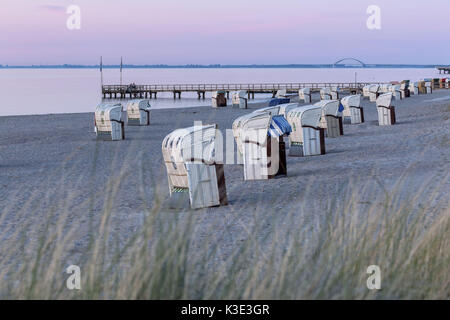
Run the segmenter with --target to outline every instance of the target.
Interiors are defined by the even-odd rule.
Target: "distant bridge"
[[[358,64],[363,67],[364,67],[368,66],[363,62],[362,61],[355,58],[344,58],[340,60],[339,60],[333,64],[335,65],[333,66],[339,66],[339,64],[343,62],[349,60],[347,61],[352,61],[357,63]]]

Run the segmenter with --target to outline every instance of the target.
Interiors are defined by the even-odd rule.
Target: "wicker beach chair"
[[[127,111],[127,125],[132,126],[146,126],[150,124],[150,110],[151,106],[149,100],[132,100],[127,103],[126,109]]]
[[[243,109],[247,109],[248,105],[247,91],[246,90],[242,90],[238,92],[237,92],[232,95],[232,103],[233,107]]]
[[[395,110],[395,108],[392,102],[393,98],[393,94],[391,93],[387,93],[379,96],[376,102],[378,114],[379,125],[381,126],[388,125],[392,125],[396,123]]]
[[[253,180],[270,179],[278,176],[287,174],[286,161],[286,151],[285,144],[283,137],[290,134],[291,130],[290,126],[283,116],[273,116],[269,113],[252,113],[251,116],[247,117],[241,119],[239,134],[238,138],[240,142],[243,152],[244,176],[244,180]]]
[[[222,107],[226,107],[227,105],[226,92],[224,91],[216,91],[212,93],[212,107],[215,108]]]
[[[208,207],[228,205],[223,164],[216,161],[216,147],[217,125],[210,125],[196,126],[183,129],[177,129],[165,137],[162,143],[162,152],[165,165],[167,170],[170,196],[173,201],[183,201],[188,202],[188,197],[192,209],[196,209]]]
[[[342,114],[343,108],[341,105],[339,100],[326,100],[318,102],[314,105],[322,108],[322,113],[321,122],[320,126],[325,129],[326,136],[330,138],[335,138],[340,136],[344,134],[343,131],[343,125]]]
[[[314,105],[307,105],[292,109],[287,113],[286,118],[292,129],[292,132],[290,136],[290,141],[289,156],[299,157],[308,156],[321,155],[325,154],[325,130],[320,125],[320,121],[322,114],[322,108]]]
[[[98,140],[107,140],[112,141],[121,140],[125,139],[124,128],[124,122],[122,116],[122,104],[101,104],[96,107],[94,119],[95,129],[96,135]]]
[[[303,88],[299,90],[299,100],[305,102],[303,103],[308,103],[308,104],[312,102],[311,88]]]
[[[350,117],[351,124],[357,124],[364,123],[364,111],[362,107],[361,106],[361,95],[350,95],[352,96],[347,96],[342,99],[341,98],[341,102],[344,107],[344,109],[342,113],[343,118],[348,117]]]

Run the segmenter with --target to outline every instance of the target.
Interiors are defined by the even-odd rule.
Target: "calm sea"
[[[102,101],[100,86],[100,71],[95,69],[0,69],[0,88],[2,99],[2,104],[0,110],[0,116],[13,115],[63,113],[92,112],[97,104]],[[278,83],[301,82],[354,82],[356,77],[357,81],[366,82],[389,81],[406,79],[417,80],[428,77],[439,77],[436,69],[340,69],[283,69],[184,69],[123,69],[123,83],[127,84],[133,82],[137,84],[199,84],[228,83]],[[183,93],[181,100],[173,100],[172,93],[158,95],[158,99],[150,101],[153,108],[174,108],[210,105],[209,95],[206,100],[198,100],[195,94]],[[120,84],[120,74],[118,69],[104,69],[104,84]],[[259,99],[266,98],[259,95]]]

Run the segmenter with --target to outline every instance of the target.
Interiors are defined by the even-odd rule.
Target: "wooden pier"
[[[104,99],[148,98],[152,99],[157,98],[157,94],[161,92],[171,92],[174,99],[181,99],[182,92],[196,92],[199,99],[205,99],[206,92],[222,91],[226,91],[228,96],[230,92],[244,90],[248,91],[248,99],[254,99],[256,93],[271,93],[274,97],[278,90],[285,90],[289,93],[297,93],[299,89],[306,88],[311,88],[313,92],[318,92],[321,88],[338,86],[343,91],[357,92],[361,91],[364,86],[371,84],[382,84],[380,83],[364,83],[360,82],[356,83],[276,83],[248,84],[183,84],[161,85],[102,85],[102,94]]]
[[[439,72],[440,75],[443,71],[443,74],[450,74],[450,67],[437,67],[437,69]]]

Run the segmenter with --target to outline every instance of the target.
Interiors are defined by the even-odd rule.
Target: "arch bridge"
[[[365,63],[358,59],[354,58],[344,58],[337,61],[332,65],[335,66],[339,66],[342,62],[347,61],[357,62],[355,63],[362,67],[366,67],[367,65]]]

